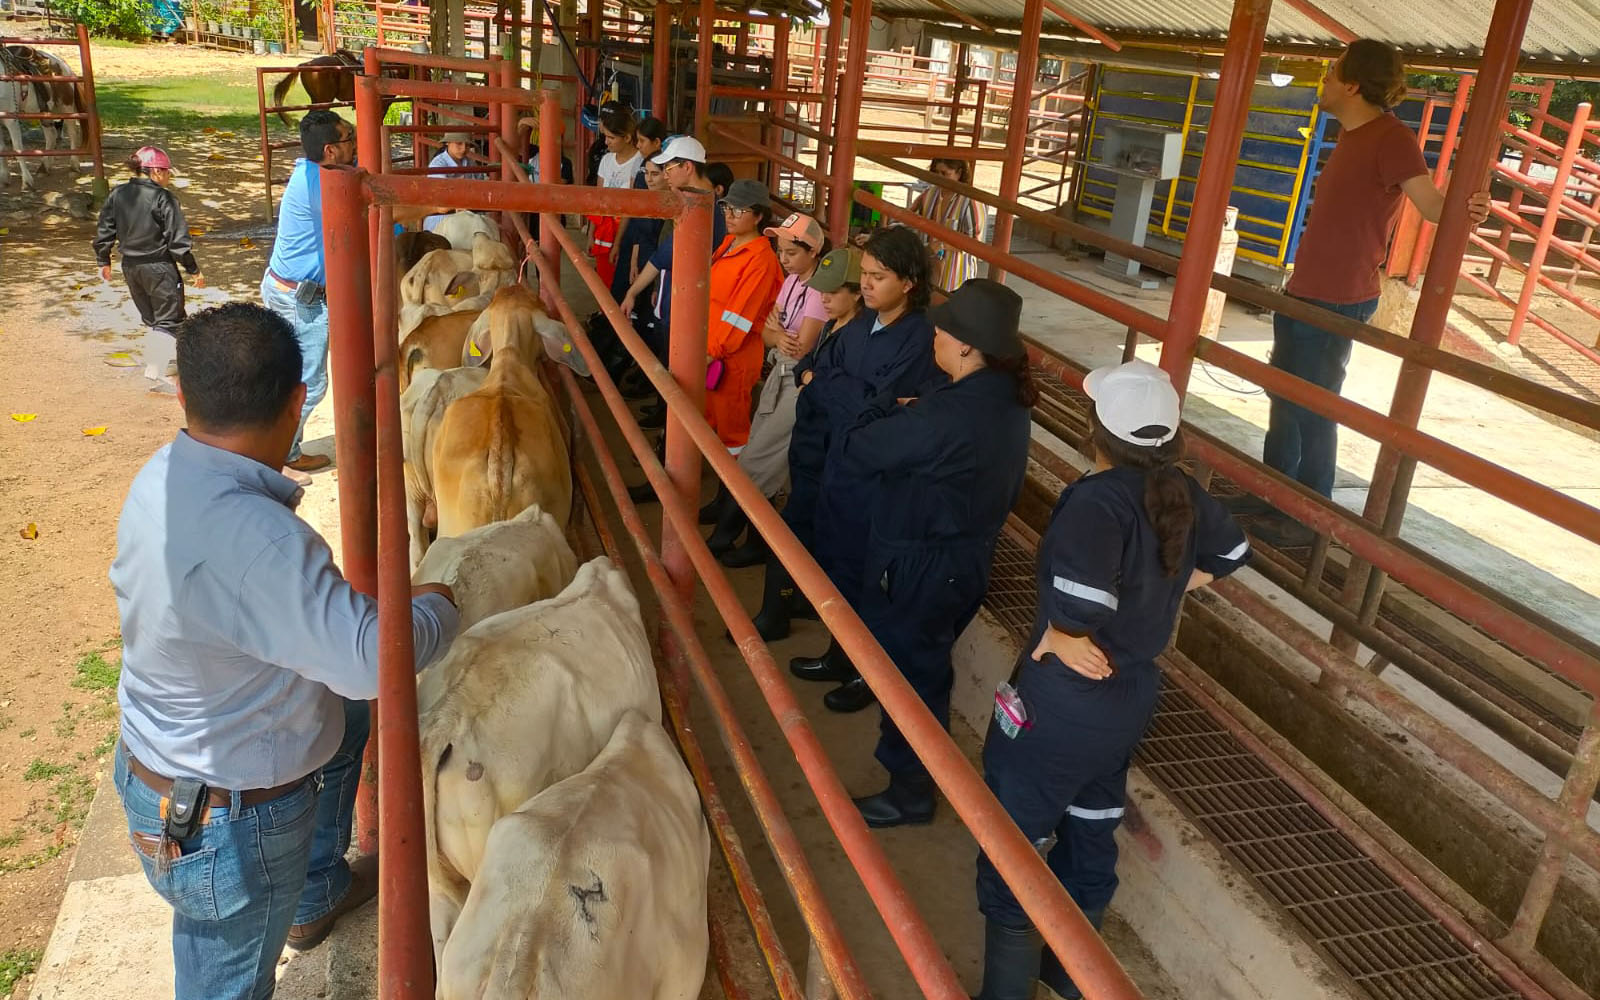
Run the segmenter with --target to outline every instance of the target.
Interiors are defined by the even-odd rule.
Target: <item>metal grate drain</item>
[[[1167,687],[1136,758],[1138,765],[1180,803],[1193,820],[1296,921],[1304,935],[1374,1000],[1516,1000],[1520,997],[1297,793],[1184,692]],[[1031,632],[1036,607],[1033,552],[1008,532],[1000,534],[985,607],[1023,643]]]

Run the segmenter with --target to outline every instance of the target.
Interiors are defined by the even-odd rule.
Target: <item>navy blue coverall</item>
[[[788,498],[781,514],[787,524],[808,551],[814,552],[815,537],[813,527],[824,466],[830,449],[834,430],[830,423],[828,410],[820,404],[821,394],[812,397],[807,386],[796,396],[796,419],[789,446],[790,488]],[[803,371],[833,367],[833,343],[847,336],[865,336],[871,329],[876,315],[870,311],[861,310],[844,326],[835,330],[832,319],[825,325],[817,344],[807,356],[796,362],[792,373],[798,383]]]
[[[915,396],[933,382],[947,379],[934,363],[932,349],[933,328],[921,311],[906,313],[891,325],[875,329],[877,314],[868,312],[865,326],[852,326],[833,338],[812,359],[813,380],[798,394],[797,416],[802,408],[819,410],[831,433],[813,516],[814,545],[810,551],[851,606],[859,609],[872,492],[871,475],[857,468],[845,469],[834,459],[843,435],[877,399]],[[808,363],[796,364],[796,378],[802,377]]]
[[[1115,830],[1124,814],[1127,765],[1156,708],[1161,678],[1154,660],[1168,645],[1191,572],[1195,567],[1220,579],[1244,565],[1250,550],[1244,535],[1227,511],[1187,475],[1196,518],[1182,561],[1172,577],[1162,573],[1158,538],[1144,508],[1144,470],[1120,466],[1085,476],[1064,490],[1039,546],[1036,572],[1039,606],[1035,626],[1021,653],[1015,682],[1032,726],[1012,740],[991,720],[983,754],[986,781],[1023,833],[1037,845],[1056,837],[1046,861],[1083,912],[1096,915],[1108,905],[1117,886]],[[1103,680],[1087,679],[1049,654],[1039,663],[1030,658],[1048,625],[1075,635],[1088,635],[1106,655],[1115,673]],[[1031,923],[986,856],[979,855],[977,886],[979,907],[986,917],[1012,927]]]
[[[986,592],[996,538],[1020,492],[1026,469],[1031,417],[1018,398],[1016,380],[1011,374],[983,368],[956,382],[943,382],[909,405],[899,406],[893,396],[883,395],[842,438],[833,464],[873,489],[858,613],[941,724],[948,728],[953,671],[950,655],[957,638],[975,615]],[[884,712],[875,756],[892,775],[927,772],[896,726]]]

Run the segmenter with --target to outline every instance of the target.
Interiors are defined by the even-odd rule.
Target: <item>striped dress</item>
[[[982,240],[984,221],[977,204],[967,196],[939,189],[931,189],[923,193],[917,204],[917,214],[956,232]],[[947,293],[954,291],[970,278],[979,276],[980,261],[973,254],[958,250],[930,237],[928,241],[932,259],[934,284]]]

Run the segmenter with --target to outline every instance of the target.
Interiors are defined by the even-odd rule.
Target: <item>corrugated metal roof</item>
[[[1493,5],[1492,0],[1314,0],[1322,11],[1360,36],[1379,38],[1412,53],[1479,53],[1486,34]],[[1232,9],[1231,0],[1059,0],[1064,8],[1115,37],[1118,31],[1146,34],[1170,34],[1175,41],[1187,38],[1219,38],[1225,35]],[[1536,0],[1522,46],[1524,55],[1535,59],[1590,62],[1600,61],[1600,0]],[[1339,41],[1314,21],[1279,0],[1273,6],[1267,37],[1274,42],[1308,42],[1337,45]],[[1015,24],[1023,15],[1023,0],[951,0],[951,4],[979,20]],[[921,0],[874,0],[875,12],[917,13],[935,20],[949,20],[949,15]],[[1044,17],[1047,28],[1062,22],[1047,10]]]

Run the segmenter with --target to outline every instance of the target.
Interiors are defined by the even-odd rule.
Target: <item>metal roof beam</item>
[[[1360,35],[1324,11],[1312,0],[1284,0],[1286,5],[1328,31],[1341,42],[1348,43],[1357,39]]]
[[[927,0],[936,7],[966,24],[983,32],[988,35],[996,35],[996,29],[963,11],[948,0]]]
[[[1100,29],[1070,12],[1056,0],[1044,0],[1044,8],[1082,33],[1098,42],[1114,52],[1120,50],[1122,46],[1118,41]],[[940,0],[931,0],[931,2],[940,3]]]

